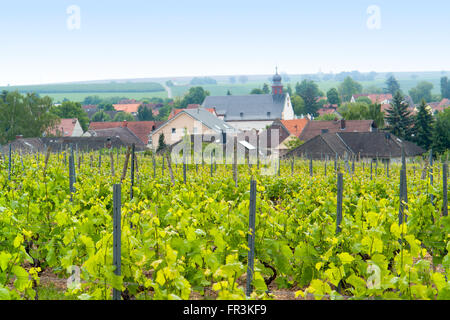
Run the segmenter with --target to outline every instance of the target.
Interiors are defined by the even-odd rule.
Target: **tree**
[[[164,134],[165,133],[161,133],[158,140],[158,146],[156,152],[159,152],[165,149],[166,147],[165,139]]]
[[[264,93],[261,89],[257,88],[255,88],[251,90],[250,94],[262,94]]]
[[[287,141],[283,144],[285,144],[289,151],[293,150],[297,148],[303,144],[304,144],[304,141],[300,140],[299,138],[294,136],[291,136],[286,139]]]
[[[401,93],[397,91],[392,100],[391,105],[386,111],[385,121],[387,122],[387,130],[400,138],[407,140],[411,140],[411,136],[413,124],[413,119],[408,108],[408,103],[404,102],[404,98]]]
[[[109,103],[101,102],[103,103],[98,104],[97,106],[97,110],[111,111],[115,111],[113,104]]]
[[[401,90],[398,82],[395,77],[392,74],[387,78],[386,82],[385,82],[387,87],[383,89],[385,91],[383,92],[392,94],[393,97],[396,93],[396,92]]]
[[[342,115],[344,119],[349,120],[364,120],[366,117],[368,113],[369,109],[369,105],[365,103],[357,102],[353,103],[348,103],[341,105],[341,106],[338,110],[338,112]]]
[[[364,103],[368,105],[369,105],[373,102],[366,96],[362,96],[358,97],[355,101],[360,103]]]
[[[15,139],[16,135],[23,135],[25,138],[30,137],[38,137],[58,123],[60,119],[54,114],[49,112],[52,107],[52,100],[48,96],[41,98],[32,92],[22,96],[18,91],[14,92],[3,92],[0,101],[0,144],[7,143]]]
[[[84,132],[88,130],[89,123],[89,119],[88,115],[82,107],[80,103],[76,102],[69,101],[65,101],[59,106],[54,106],[51,110],[52,113],[63,119],[74,118],[78,119]]]
[[[365,120],[374,120],[374,121],[377,126],[377,128],[381,128],[384,127],[384,113],[381,109],[381,104],[376,103],[374,104],[371,103],[368,107],[368,112],[366,116]]]
[[[180,105],[181,108],[185,108],[190,104],[202,104],[205,98],[210,95],[209,91],[203,89],[203,87],[198,86],[196,87],[191,87],[188,92],[182,99]]]
[[[433,87],[433,84],[429,82],[425,81],[420,81],[422,82],[418,83],[416,87],[409,90],[409,94],[415,103],[419,103],[421,100],[425,100],[427,102],[431,102],[432,100],[432,96],[431,91]]]
[[[432,146],[434,151],[441,153],[448,151],[450,148],[450,108],[447,108],[442,111],[436,114],[436,119],[433,132],[433,141]]]
[[[306,114],[305,107],[305,103],[302,97],[296,94],[295,94],[290,98],[291,100],[291,102],[294,112],[295,115],[299,116],[303,114],[304,115]]]
[[[331,88],[331,89],[327,91],[327,99],[330,104],[334,104],[339,105],[340,103],[340,99],[338,91],[336,88]]]
[[[82,103],[84,105],[97,105],[101,103],[102,101],[102,100],[99,96],[95,95],[93,96],[89,96],[85,97],[85,98]]]
[[[266,94],[270,94],[270,89],[268,85],[269,84],[264,83],[262,90],[263,93]]]
[[[305,114],[309,114],[313,116],[318,116],[317,112],[318,108],[317,100],[320,96],[320,91],[317,85],[314,81],[305,79],[301,83],[297,83],[295,87],[296,94],[300,95],[304,102],[304,110]]]
[[[92,116],[91,122],[106,122],[111,121],[111,116],[102,110],[101,110],[97,112]]]
[[[286,90],[290,97],[291,96],[293,95],[293,92],[291,84],[289,84],[288,83],[287,88]]]
[[[154,120],[152,109],[150,107],[142,105],[141,104],[138,108],[138,110],[137,117],[139,121],[150,121]]]
[[[229,96],[233,94],[231,92],[228,88],[227,92],[227,96],[228,94]]]
[[[321,115],[318,117],[313,120],[320,121],[332,121],[338,118],[336,114],[330,113],[332,114],[325,114]]]
[[[414,120],[414,141],[420,146],[426,150],[428,150],[433,142],[432,138],[433,128],[433,122],[434,122],[432,114],[427,109],[427,105],[425,100],[422,100],[417,114]]]
[[[121,122],[126,121],[130,122],[135,121],[135,118],[130,113],[124,112],[118,112],[115,116],[113,120],[115,122]]]
[[[443,100],[445,98],[450,99],[450,82],[448,81],[448,77],[442,77],[441,80],[441,96]]]
[[[355,81],[350,77],[349,76],[345,78],[345,79],[338,87],[338,89],[343,101],[347,102],[351,100],[351,97],[355,94],[360,94],[362,91],[362,85],[359,83]]]

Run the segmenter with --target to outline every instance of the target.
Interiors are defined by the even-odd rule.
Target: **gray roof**
[[[228,132],[232,132],[236,131],[236,129],[227,124],[222,120],[218,118],[208,111],[203,108],[198,108],[194,109],[185,109],[176,116],[184,112],[189,115],[195,119],[203,123],[204,125],[217,132],[221,132],[223,131]]]
[[[117,137],[129,145],[133,144],[138,145],[144,145],[144,144],[129,128],[125,127],[114,127],[116,128],[111,128],[92,130],[87,131],[94,137]]]
[[[312,157],[318,159],[326,155],[333,158],[337,155],[342,158],[347,154],[350,156],[359,156],[367,158],[396,158],[401,157],[401,149],[402,143],[405,148],[405,156],[410,157],[417,156],[423,154],[425,150],[411,142],[400,139],[394,135],[386,132],[338,132],[336,133],[328,133],[319,135],[309,140],[294,150],[286,154],[286,156],[292,156],[307,155]]]
[[[233,96],[207,96],[203,102],[202,106],[206,108],[215,108],[218,115],[224,115],[224,121],[241,120],[269,120],[282,119],[282,114],[286,100],[287,94],[271,95],[273,94],[251,94],[253,95]]]

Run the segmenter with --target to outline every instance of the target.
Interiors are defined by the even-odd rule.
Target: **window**
[[[244,114],[242,111],[240,114],[241,119],[242,117],[243,119]]]
[[[271,114],[271,112],[267,112],[267,117],[270,118]]]
[[[172,134],[175,134],[176,132],[176,128],[172,128]]]

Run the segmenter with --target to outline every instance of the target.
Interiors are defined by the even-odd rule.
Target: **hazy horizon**
[[[2,50],[0,54],[0,86],[7,86],[132,79],[193,77],[197,76],[262,75],[274,74],[275,65],[283,72],[293,75],[352,71],[385,73],[418,72],[438,72],[450,69],[448,54],[450,50],[450,21],[447,17],[450,7],[450,2],[441,0],[422,2],[381,0],[377,1],[353,0],[342,2],[323,0],[314,2],[250,0],[244,1],[233,0],[212,2],[203,0],[185,2],[171,0],[163,2],[132,0],[126,1],[111,1],[63,0],[58,2],[43,0],[38,2],[20,0],[3,4],[0,14],[0,29],[6,31],[2,36]]]

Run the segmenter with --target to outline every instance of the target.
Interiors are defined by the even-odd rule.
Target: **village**
[[[424,154],[427,150],[411,141],[405,141],[404,137],[398,137],[378,125],[374,119],[354,120],[346,119],[338,110],[338,103],[329,103],[326,97],[316,97],[317,102],[322,102],[317,112],[318,117],[308,114],[296,115],[290,95],[282,83],[282,78],[277,71],[272,79],[271,92],[261,94],[214,96],[206,96],[201,103],[189,103],[186,108],[172,108],[166,120],[141,121],[138,116],[143,107],[152,113],[153,120],[159,113],[163,104],[141,102],[134,99],[122,100],[112,106],[109,110],[99,109],[97,105],[81,105],[89,121],[88,129],[84,131],[78,118],[63,118],[39,137],[26,137],[17,134],[15,139],[2,147],[4,155],[9,149],[22,153],[45,152],[49,146],[52,152],[60,152],[70,147],[86,151],[126,147],[134,145],[136,151],[146,151],[159,152],[180,142],[184,137],[200,135],[203,141],[212,141],[224,143],[223,135],[237,138],[238,142],[249,141],[249,136],[257,136],[257,141],[247,148],[265,152],[269,149],[283,157],[294,156],[312,157],[316,159],[354,157],[389,159],[399,159],[402,144],[406,145],[406,157],[413,157]],[[393,101],[393,94],[353,94],[348,105],[354,105],[361,101],[377,106],[384,118]],[[426,103],[426,111],[432,117],[450,106],[450,99],[444,98],[440,102]],[[413,102],[410,96],[404,96],[401,102],[407,105],[407,110],[411,116],[418,114],[420,105]],[[126,118],[121,121],[95,121],[99,112],[107,115],[109,119]],[[270,134],[276,130],[278,137],[274,140]]]

